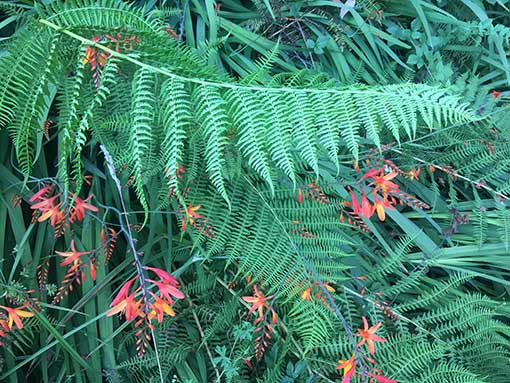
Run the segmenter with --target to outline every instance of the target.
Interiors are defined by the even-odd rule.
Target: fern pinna
[[[499,120],[477,114],[462,98],[441,87],[407,83],[381,86],[343,85],[307,70],[269,75],[271,57],[240,79],[210,66],[196,51],[176,41],[166,23],[169,10],[141,8],[116,0],[41,3],[25,16],[0,65],[4,85],[0,91],[0,126],[6,130],[13,153],[8,165],[15,175],[4,181],[31,204],[35,222],[46,225],[33,242],[46,256],[20,260],[27,269],[39,269],[40,280],[23,284],[0,280],[8,303],[0,306],[0,336],[14,352],[24,352],[19,340],[30,325],[57,339],[43,350],[59,345],[66,352],[47,356],[51,363],[71,363],[79,379],[97,381],[101,373],[109,382],[187,381],[344,382],[505,382],[508,378],[509,330],[504,318],[508,310],[498,297],[508,283],[502,263],[508,252],[509,227],[505,201],[508,181],[505,174],[508,161],[498,162],[508,151],[507,140],[490,146],[496,128],[505,128]],[[83,359],[65,339],[84,328],[95,335],[79,343],[80,350],[89,350]],[[83,306],[90,318],[62,336],[54,323],[66,327]],[[26,364],[10,358],[0,380],[12,376]],[[491,257],[479,268],[472,254],[491,250]],[[40,164],[47,159],[57,168],[41,175]],[[488,172],[485,184],[472,176],[481,170]],[[39,245],[43,237],[52,237],[53,247]],[[88,301],[92,294],[102,298],[97,307]],[[448,196],[439,188],[448,185]]]

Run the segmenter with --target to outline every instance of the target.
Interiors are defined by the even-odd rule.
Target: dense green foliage
[[[5,15],[0,25],[5,40],[0,61],[0,160],[0,293],[0,305],[12,307],[30,300],[35,315],[0,339],[0,382],[340,382],[339,359],[348,360],[355,351],[358,371],[352,382],[369,382],[373,356],[382,375],[399,382],[507,383],[510,376],[510,331],[506,301],[509,286],[508,259],[510,244],[510,113],[505,105],[510,96],[510,19],[507,1],[356,1],[352,9],[337,1],[202,1],[125,3],[117,0],[73,0],[40,2],[0,2]],[[172,305],[177,314],[157,325],[143,358],[135,352],[136,329],[123,319],[105,315],[120,286],[141,272],[138,263],[171,271],[187,297]],[[79,196],[95,195],[90,202],[100,209],[61,225],[31,218],[30,197],[47,184],[55,184],[68,214]],[[79,250],[97,253],[97,279],[76,275],[71,293],[57,252],[67,252],[72,242]],[[378,334],[388,340],[377,344],[375,356],[357,345],[363,316],[372,325],[382,322]],[[268,298],[263,320],[259,323],[247,314],[254,285]],[[355,198],[376,205],[382,193],[387,204],[374,218],[355,210]],[[379,169],[396,183],[393,190],[374,189],[370,170]]]

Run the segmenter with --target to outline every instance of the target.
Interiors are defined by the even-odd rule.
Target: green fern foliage
[[[144,169],[150,164],[154,172],[167,172],[171,188],[175,189],[175,177],[171,178],[184,154],[184,136],[199,135],[204,142],[206,169],[212,183],[225,200],[229,200],[226,189],[229,171],[226,167],[227,151],[239,151],[246,165],[251,168],[274,190],[273,181],[280,171],[295,182],[297,168],[304,166],[319,174],[319,157],[325,152],[336,164],[337,154],[349,150],[357,159],[360,144],[371,143],[380,146],[382,137],[392,137],[398,141],[404,132],[410,140],[420,132],[419,127],[426,126],[472,123],[479,119],[460,99],[439,88],[408,84],[379,87],[355,87],[345,88],[319,83],[312,88],[301,88],[294,79],[288,87],[252,86],[214,78],[199,78],[181,74],[165,59],[170,54],[180,56],[181,66],[198,67],[198,61],[178,46],[166,43],[168,49],[163,59],[155,55],[154,47],[144,41],[160,41],[161,36],[151,15],[131,8],[122,2],[110,1],[93,10],[89,4],[55,3],[41,10],[40,17],[47,20],[42,27],[32,27],[42,31],[39,42],[19,47],[33,58],[33,65],[22,67],[27,80],[39,79],[30,89],[28,83],[20,83],[16,92],[9,84],[4,91],[3,106],[28,105],[19,97],[26,97],[39,104],[51,80],[39,71],[40,65],[63,66],[68,64],[51,61],[61,59],[53,53],[65,44],[78,47],[80,43],[96,45],[86,37],[95,32],[94,24],[113,29],[121,25],[140,37],[140,44],[121,54],[111,50],[103,52],[119,59],[118,71],[132,78],[131,100],[124,100],[131,105],[130,115],[134,122],[128,130],[117,129],[119,141],[130,141],[125,157],[133,175],[135,191],[146,211],[147,205],[144,195]],[[35,147],[34,123],[27,117],[9,125],[23,169],[29,171]],[[105,85],[99,87],[98,99],[104,104],[93,108],[96,119],[111,114],[106,104],[118,104],[113,98],[126,99],[128,88],[123,92],[104,92]],[[77,83],[67,80],[58,85],[63,94],[73,94],[73,100],[82,97],[80,92],[92,90],[81,86],[83,69],[78,67],[75,75]],[[76,150],[72,156],[79,159],[84,143],[85,124],[90,117],[83,117],[77,132]],[[5,72],[9,68],[11,77],[23,78],[23,74],[16,75],[16,66],[6,59],[0,69]],[[1,112],[4,126],[12,119],[12,107]],[[72,62],[79,61],[84,52],[76,48]],[[20,36],[12,45],[22,44],[27,37]],[[38,121],[43,110],[31,106],[28,112],[38,110]],[[70,106],[69,112],[74,116],[76,106]],[[95,48],[99,56],[102,48]]]
[[[256,382],[309,383],[345,380],[346,360],[357,365],[351,383],[385,379],[402,383],[505,383],[510,380],[509,269],[510,118],[505,104],[510,96],[501,87],[508,75],[509,28],[491,23],[497,19],[510,22],[503,1],[454,2],[361,0],[348,7],[346,2],[282,2],[278,0],[181,2],[175,11],[162,1],[58,0],[31,4],[11,2],[0,6],[12,10],[1,28],[17,23],[14,35],[5,41],[0,63],[0,138],[6,149],[0,152],[0,224],[6,228],[0,235],[0,378],[17,383],[25,379],[125,382]],[[132,294],[122,302],[130,311],[138,299],[162,299],[162,289],[153,281],[155,266],[172,274],[183,297],[145,311],[132,309],[141,320],[124,323],[127,312],[110,316],[115,292]],[[4,308],[25,301],[25,294],[38,296],[28,309],[38,313],[6,331],[12,314]],[[75,257],[65,276],[60,256]],[[469,49],[461,53],[456,39],[461,32]],[[58,290],[62,307],[45,303]],[[59,203],[47,212],[34,203],[49,204]],[[58,288],[74,279],[73,291]],[[451,79],[435,80],[452,70]],[[469,46],[473,39],[488,46]],[[135,356],[142,343],[147,350]]]

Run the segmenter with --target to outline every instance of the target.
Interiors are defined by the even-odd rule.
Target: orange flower
[[[360,205],[358,200],[356,196],[352,190],[350,190],[351,200],[350,204],[348,201],[346,204],[347,206],[351,206],[354,213],[354,214],[359,215],[360,215],[361,211]]]
[[[391,172],[385,175],[379,175],[372,177],[374,181],[373,184],[375,185],[376,189],[380,190],[382,193],[386,194],[393,191],[397,191],[399,190],[398,185],[390,181],[398,175],[398,173],[394,171]]]
[[[128,317],[128,312],[126,309],[129,305],[129,316],[131,319],[131,314],[133,311],[136,313],[139,307],[139,301],[138,304],[134,301],[134,297],[138,289],[131,295],[129,295],[129,291],[132,285],[137,278],[136,276],[126,282],[121,288],[116,296],[113,300],[110,305],[111,309],[107,312],[107,316],[111,316],[126,310],[126,320]]]
[[[317,300],[322,300],[323,304],[324,302],[325,297],[322,296],[322,290],[319,282],[314,282],[300,294],[301,299],[308,301],[310,301],[312,296],[312,289],[316,289],[316,293],[315,296]],[[323,285],[325,289],[329,292],[335,292],[335,289],[325,282],[323,282]]]
[[[84,219],[87,209],[94,212],[98,212],[98,208],[92,205],[87,203],[93,196],[92,194],[84,200],[77,196],[75,197],[73,193],[70,193],[70,199],[75,198],[74,204],[71,209],[71,213],[70,220],[71,224],[77,220],[80,221]]]
[[[375,347],[374,342],[385,342],[387,340],[374,334],[381,326],[381,322],[380,322],[369,328],[368,323],[364,315],[362,318],[364,326],[364,329],[359,329],[356,335],[361,337],[362,339],[357,345],[358,347],[363,345],[366,342],[369,348],[370,355],[375,353]]]
[[[373,215],[373,211],[372,207],[365,194],[362,190],[362,195],[361,206],[359,201],[353,191],[351,189],[350,193],[352,202],[345,203],[346,206],[351,206],[354,214],[359,216],[369,218]]]
[[[121,288],[112,302],[110,306],[111,307],[116,305],[126,298],[127,298],[129,291],[129,290],[136,279],[137,277],[135,276],[126,282]]]
[[[41,201],[31,206],[31,209],[35,209],[45,211],[53,207],[54,205],[55,199],[59,197],[61,195],[59,194],[49,198],[43,197],[39,197],[37,198]]]
[[[64,217],[65,217],[64,213],[60,208],[62,204],[63,203],[59,203],[58,205],[52,207],[47,209],[48,210],[43,211],[43,214],[38,218],[38,222],[42,222],[50,218],[50,224],[55,227],[58,226],[64,221]]]
[[[53,189],[53,185],[48,185],[42,188],[32,196],[29,200],[29,202],[33,202],[40,199],[45,199],[44,195],[45,196]]]
[[[184,299],[185,295],[179,290],[174,286],[160,282],[154,281],[150,279],[146,280],[152,283],[158,287],[161,296],[166,299],[169,303],[173,303],[173,301],[172,297],[174,297],[178,299]]]
[[[182,231],[186,230],[187,221],[188,222],[193,225],[194,224],[196,219],[203,218],[205,218],[203,216],[198,213],[197,214],[197,210],[201,208],[201,205],[192,206],[192,205],[191,201],[186,209],[182,209],[181,212],[185,213],[186,217],[187,218],[182,220]]]
[[[75,247],[75,242],[73,239],[71,242],[71,251],[69,252],[65,252],[55,251],[55,253],[62,256],[68,258],[59,264],[62,266],[65,266],[70,264],[74,262],[77,263],[77,262],[82,255],[91,254],[92,252],[93,251],[82,252],[78,252]]]
[[[351,382],[351,378],[354,374],[355,373],[355,369],[353,368],[351,368],[343,378],[341,382],[342,383],[349,383]]]
[[[491,96],[492,95],[494,99],[498,99],[501,95],[501,92],[494,90],[495,91],[491,92]]]
[[[373,210],[371,205],[366,196],[365,192],[363,191],[362,191],[361,210],[362,216],[369,218],[373,215]]]
[[[23,310],[24,308],[28,307],[28,303],[26,303],[21,306],[17,308],[12,308],[1,306],[0,307],[6,311],[7,311],[8,317],[7,322],[7,326],[9,330],[13,328],[13,322],[17,327],[19,329],[23,329],[23,324],[20,318],[27,318],[32,317],[35,315],[31,312]],[[5,328],[5,322],[1,326]]]
[[[385,208],[392,210],[394,210],[395,209],[386,198],[380,199],[375,193],[374,198],[374,202],[373,211],[371,212],[377,211],[378,219],[379,217],[380,221],[384,221],[386,216],[385,213]]]
[[[93,281],[96,281],[97,277],[96,267],[95,266],[94,261],[90,260],[89,266],[90,268],[90,274]]]
[[[144,317],[145,314],[141,311],[141,299],[137,301],[135,301],[135,296],[137,292],[137,290],[130,295],[126,298],[125,315],[127,321],[130,321],[134,319],[139,316],[140,317]]]
[[[268,306],[267,301],[268,299],[272,299],[272,295],[267,297],[261,292],[258,289],[256,285],[254,285],[253,288],[254,292],[254,296],[243,296],[242,298],[245,302],[252,303],[254,303],[248,312],[248,316],[254,312],[254,311],[258,310],[260,318],[262,315],[263,317],[263,308]]]
[[[421,168],[417,168],[417,170],[414,170],[412,167],[407,174],[409,178],[409,179],[413,180],[415,179],[419,179],[419,175],[421,170]]]
[[[359,183],[365,179],[370,178],[374,178],[381,175],[384,171],[384,169],[382,168],[376,169],[372,168],[366,172],[358,181],[357,183]]]
[[[353,353],[350,359],[346,360],[340,360],[338,361],[338,365],[336,367],[337,370],[343,369],[343,376],[345,377],[349,372],[350,371],[355,369],[356,362],[355,361],[355,354]]]
[[[308,301],[312,300],[311,299],[311,290],[312,286],[311,286],[306,289],[300,294],[301,299]]]
[[[263,293],[259,291],[255,284],[253,287],[254,292],[254,296],[243,296],[242,298],[245,302],[252,303],[252,307],[248,310],[247,316],[251,315],[253,312],[258,311],[258,317],[254,323],[258,323],[260,321],[264,318],[264,308],[269,308],[273,315],[272,323],[276,323],[276,314],[273,308],[268,305],[267,301],[273,298],[273,295],[266,297]]]
[[[144,269],[152,271],[160,278],[160,282],[149,279],[147,280],[156,285],[160,291],[160,295],[169,301],[169,303],[173,303],[172,297],[179,299],[184,299],[185,295],[178,289],[179,283],[176,278],[169,273],[162,269],[145,266]]]
[[[141,300],[135,301],[135,296],[138,290],[137,290],[123,299],[118,302],[115,306],[113,301],[111,305],[109,306],[113,307],[107,312],[107,316],[111,316],[119,313],[124,312],[127,321],[130,321],[134,319],[139,316],[143,318],[144,314],[140,309],[141,307]]]
[[[176,315],[175,312],[167,301],[166,301],[152,293],[151,294],[155,300],[152,304],[152,309],[148,316],[148,319],[151,320],[156,316],[159,323],[163,323],[163,318],[165,313],[172,317]]]
[[[59,194],[49,198],[44,196],[54,187],[52,186],[46,186],[34,195],[29,201],[39,200],[40,201],[30,207],[32,210],[38,210],[43,214],[38,218],[38,222],[42,222],[50,218],[50,224],[55,227],[60,225],[63,221],[65,216],[64,211],[60,210],[62,204],[61,202],[55,205],[55,200],[61,195]]]

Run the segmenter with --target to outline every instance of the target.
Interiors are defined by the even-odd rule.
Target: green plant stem
[[[58,32],[66,35],[81,42],[85,45],[98,48],[108,53],[112,56],[124,60],[128,61],[138,66],[163,75],[172,78],[185,82],[220,88],[235,89],[251,91],[277,92],[286,93],[294,93],[298,92],[316,94],[346,94],[353,95],[357,94],[364,95],[378,95],[381,93],[376,90],[371,91],[366,89],[362,90],[330,88],[321,89],[307,88],[277,87],[249,86],[232,83],[211,81],[197,78],[192,78],[179,75],[166,69],[147,64],[133,57],[116,51],[100,43],[93,41],[44,19],[39,19],[40,23]],[[396,93],[394,97],[400,97]],[[421,100],[415,100],[418,102]],[[483,119],[481,116],[479,119]]]

